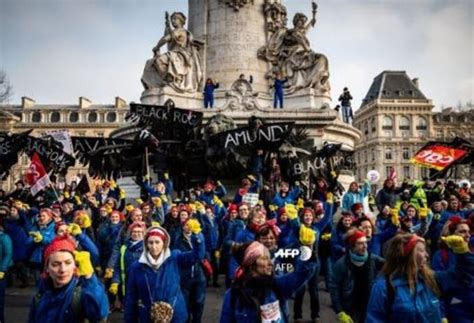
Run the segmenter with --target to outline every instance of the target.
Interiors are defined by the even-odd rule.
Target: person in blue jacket
[[[295,271],[289,274],[278,276],[274,275],[273,266],[270,253],[266,247],[259,242],[255,241],[236,247],[233,252],[234,256],[238,260],[239,268],[236,278],[231,287],[225,294],[221,312],[220,323],[229,323],[236,322],[243,323],[266,322],[289,322],[289,318],[284,311],[284,307],[286,302],[296,290],[301,287],[314,271],[316,263],[315,256],[305,261],[298,260],[295,267]]]
[[[282,78],[281,72],[277,72],[275,78],[273,86],[274,88],[274,106],[273,104],[274,109],[276,109],[279,101],[280,109],[283,109],[283,103],[284,93],[283,89],[284,85],[288,80],[288,78]]]
[[[46,248],[44,254],[45,265],[43,277],[38,284],[38,291],[31,302],[28,323],[49,323],[66,322],[71,323],[87,321],[92,322],[106,322],[108,313],[108,302],[103,285],[96,277],[88,253],[84,251],[80,252],[76,251],[74,242],[67,235],[56,237]]]
[[[29,265],[37,271],[34,272],[39,274],[39,272],[42,268],[43,258],[43,254],[45,247],[51,243],[55,236],[55,224],[53,220],[53,212],[49,209],[41,209],[34,224],[29,230],[29,236],[27,240],[26,239],[26,244],[31,251],[29,261]]]
[[[169,247],[170,237],[166,230],[160,227],[152,227],[147,230],[144,239],[144,250],[138,261],[134,263],[130,269],[126,289],[124,319],[126,323],[163,321],[175,323],[187,322],[188,314],[180,285],[180,269],[191,267],[198,261],[203,259],[205,254],[204,239],[200,231],[199,223],[195,221],[191,226],[192,234],[190,238],[193,247],[191,251],[185,252],[178,250],[171,251]]]
[[[118,258],[114,268],[113,274],[110,286],[108,290],[113,300],[118,293],[120,285],[120,290],[119,299],[122,300],[125,296],[128,273],[133,263],[137,261],[143,252],[143,240],[146,229],[145,222],[134,222],[128,227],[129,237],[124,245],[122,245],[120,249],[120,257]]]
[[[207,78],[203,93],[204,97],[204,107],[205,109],[209,108],[213,108],[214,104],[214,90],[219,87],[219,83],[211,78]]]
[[[372,286],[366,319],[366,323],[384,322],[405,322],[409,323],[422,322],[447,322],[440,297],[456,289],[457,304],[470,303],[472,308],[472,292],[474,285],[474,256],[469,250],[468,245],[461,236],[454,235],[443,238],[444,242],[452,249],[456,256],[456,265],[453,271],[440,271],[434,272],[429,268],[427,251],[424,239],[414,234],[397,234],[391,241],[386,256],[386,261],[380,275]],[[472,311],[465,317],[457,317],[453,322],[472,322]]]
[[[5,294],[6,282],[6,276],[8,269],[12,263],[12,242],[10,238],[3,230],[3,217],[0,217],[0,322],[5,322],[4,315]]]
[[[341,216],[332,232],[331,237],[331,259],[333,263],[334,263],[344,255],[346,254],[345,236],[347,232],[351,227],[354,220],[351,213],[346,211],[342,211]]]
[[[363,203],[365,197],[369,194],[370,190],[370,184],[368,180],[366,179],[362,188],[360,190],[359,185],[357,182],[352,182],[349,187],[349,189],[344,195],[342,201],[342,209],[346,211],[350,211],[352,206],[356,203]]]
[[[188,313],[189,317],[187,322],[197,323],[201,321],[204,309],[207,282],[202,264],[202,259],[197,259],[191,266],[181,267],[179,271],[181,282],[181,289]],[[188,224],[193,220],[189,219],[182,223],[182,233],[175,245],[176,249],[184,253],[192,251],[194,247],[191,242],[191,238],[192,234],[190,225]]]
[[[214,197],[216,196],[220,199],[224,197],[225,196],[227,192],[225,186],[219,181],[218,180],[215,186],[212,182],[209,181],[204,184],[203,188],[203,192],[198,196],[198,200],[202,201],[209,205],[213,204]]]
[[[295,186],[290,191],[290,185],[286,182],[281,182],[280,187],[280,191],[275,193],[274,198],[273,196],[272,204],[273,204],[279,207],[283,207],[286,204],[291,204],[295,203],[302,191],[299,185],[299,182],[295,182]]]
[[[7,216],[4,221],[5,233],[7,233],[12,240],[13,256],[13,265],[10,271],[13,274],[20,280],[20,288],[26,288],[28,285],[28,271],[26,266],[26,262],[28,259],[28,251],[25,242],[28,238],[28,232],[24,225],[28,222],[24,210],[20,210],[16,207],[12,206],[7,214]]]

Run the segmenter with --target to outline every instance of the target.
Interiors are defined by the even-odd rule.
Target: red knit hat
[[[448,220],[449,222],[448,229],[451,235],[452,234],[455,232],[455,231],[458,225],[463,223],[467,224],[467,221],[462,219],[459,215],[453,215],[455,216],[451,216]]]
[[[228,209],[227,208],[228,213],[234,212],[238,212],[238,208],[236,204],[231,204],[233,203],[229,204]]]
[[[355,212],[362,209],[363,211],[363,204],[361,203],[356,203],[354,204],[353,204],[351,208],[352,212]]]
[[[134,228],[138,228],[137,227],[141,228],[145,231],[146,230],[146,226],[145,222],[141,221],[134,221],[133,223],[129,225],[128,230],[130,232],[132,232]]]
[[[72,253],[72,252],[76,250],[76,245],[69,235],[65,234],[64,235],[55,237],[49,245],[45,248],[44,255],[44,259],[45,267],[51,254],[58,251],[67,251]]]
[[[366,237],[365,233],[359,230],[355,230],[347,236],[346,237],[345,239],[347,244],[351,246],[354,246],[357,240],[363,237]]]

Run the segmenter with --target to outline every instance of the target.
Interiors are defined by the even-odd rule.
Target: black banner
[[[24,151],[31,159],[35,152],[39,154],[40,159],[46,170],[48,172],[52,171],[54,174],[58,173],[64,175],[67,173],[67,169],[75,164],[75,158],[72,156],[64,152],[63,149],[62,144],[56,141],[51,137],[46,140],[29,136],[26,139],[26,146],[24,147]]]
[[[201,125],[204,113],[191,110],[177,108],[170,106],[149,105],[130,103],[130,111],[126,118],[127,121],[132,122],[137,122],[138,127],[149,127],[152,134],[156,136],[158,140],[168,139],[177,140],[186,140],[193,134],[193,130]]]
[[[5,179],[8,175],[10,170],[18,161],[18,155],[21,149],[25,144],[27,136],[31,131],[20,134],[12,134],[4,132],[0,132],[0,179]]]
[[[225,149],[244,146],[249,146],[256,149],[275,150],[279,148],[283,142],[290,134],[293,128],[294,124],[293,122],[289,122],[285,123],[277,123],[261,125],[260,127],[256,128],[244,127],[222,132],[210,137],[210,145],[217,145],[222,148]]]

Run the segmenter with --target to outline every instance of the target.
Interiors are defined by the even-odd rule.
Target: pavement
[[[31,300],[35,293],[35,288],[25,288],[23,289],[10,287],[6,289],[5,312],[5,316],[6,322],[26,322],[28,317],[29,308]],[[217,288],[213,287],[208,287],[206,301],[202,322],[217,322],[219,321],[223,297],[225,292],[224,287]],[[320,323],[337,322],[336,316],[330,307],[330,298],[328,293],[325,289],[323,282],[320,282],[320,294],[321,314]],[[304,300],[303,311],[306,320],[297,322],[310,322],[309,317],[309,296],[306,292]],[[113,312],[108,319],[113,323],[123,322],[123,313],[117,312]],[[292,319],[292,301],[290,301],[290,316]]]

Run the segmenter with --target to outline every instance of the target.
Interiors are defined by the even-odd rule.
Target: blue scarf
[[[349,251],[350,257],[352,262],[357,265],[362,265],[367,261],[368,257],[368,252],[366,251],[364,255],[359,255],[355,253],[353,253],[350,249]]]

